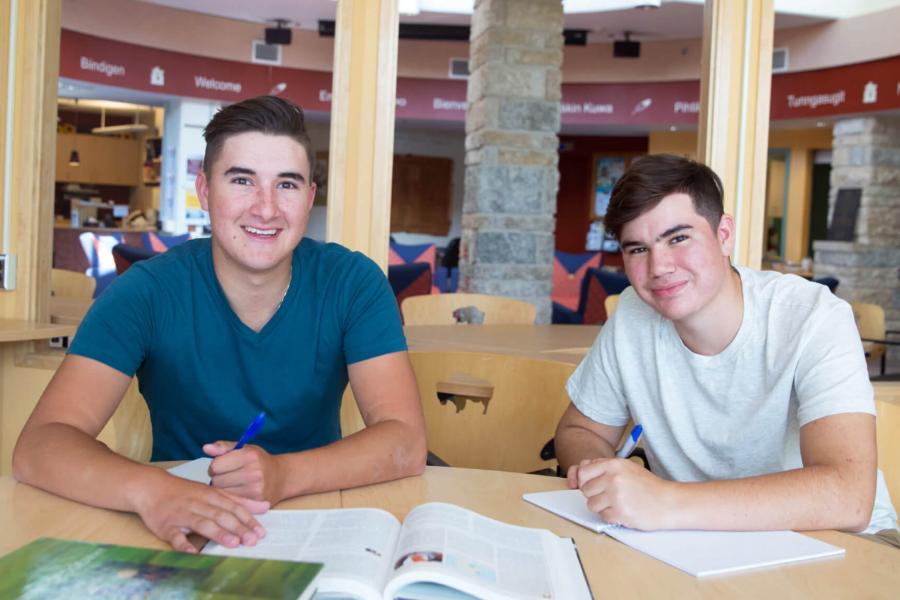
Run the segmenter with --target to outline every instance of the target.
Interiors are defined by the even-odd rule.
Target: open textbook
[[[315,598],[356,598],[360,600],[402,599],[567,600],[591,599],[591,595],[573,541],[542,530],[510,525],[451,504],[430,503],[417,506],[407,514],[402,525],[393,515],[380,509],[364,508],[314,510],[272,510],[256,517],[268,534],[255,546],[230,549],[210,541],[202,552],[215,555],[325,563]],[[199,459],[169,470],[182,477],[207,482],[208,459]]]
[[[256,546],[230,549],[211,542],[202,551],[209,554],[255,558],[322,562],[326,565],[320,577],[316,598],[358,598],[363,600],[449,598],[577,600],[591,598],[572,539],[558,537],[548,531],[509,525],[457,506],[443,503],[427,503],[410,510],[402,525],[393,515],[380,509],[276,510],[256,516],[268,533]]]
[[[585,497],[579,489],[523,494],[524,500],[598,533],[604,533],[646,554],[693,575],[698,577],[722,574],[748,569],[843,555],[844,549],[792,531],[705,531],[683,530],[645,532],[609,524],[587,508]]]

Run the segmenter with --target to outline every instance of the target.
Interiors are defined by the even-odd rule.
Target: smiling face
[[[315,194],[315,185],[311,180],[309,160],[302,145],[288,136],[248,132],[228,137],[207,176],[203,171],[197,177],[196,188],[202,207],[209,212],[212,231],[213,257],[217,275],[228,278],[251,275],[284,274],[290,270],[292,252],[300,242],[305,232]]]
[[[624,225],[620,236],[626,273],[633,287],[642,300],[676,325],[710,317],[715,319],[734,309],[732,294],[736,277],[739,291],[739,276],[731,269],[729,259],[734,243],[734,223],[730,216],[724,214],[715,230],[705,218],[697,213],[690,196],[683,193],[675,193],[664,197],[655,207]]]

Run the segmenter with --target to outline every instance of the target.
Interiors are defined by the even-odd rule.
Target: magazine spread
[[[591,595],[572,540],[559,537],[548,531],[509,525],[451,504],[427,503],[410,510],[402,526],[393,515],[378,509],[274,510],[257,517],[267,531],[267,536],[256,546],[231,549],[210,542],[202,552],[211,554],[257,558],[322,562],[325,566],[318,582],[317,598],[352,597],[360,600],[450,598],[569,600],[590,599]]]

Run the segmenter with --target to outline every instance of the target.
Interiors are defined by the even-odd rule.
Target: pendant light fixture
[[[77,149],[78,121],[78,100],[76,97],[75,102],[75,109],[74,124],[75,132],[73,136],[73,145],[69,159],[69,166],[74,167],[80,166],[80,157]]]

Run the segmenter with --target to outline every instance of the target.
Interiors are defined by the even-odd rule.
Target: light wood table
[[[295,499],[281,503],[278,508],[380,507],[402,519],[413,506],[430,501],[447,501],[509,523],[549,529],[558,535],[574,538],[595,597],[646,598],[894,598],[900,588],[900,551],[868,540],[835,531],[813,532],[812,537],[846,548],[846,557],[794,564],[724,576],[697,579],[604,536],[595,534],[522,501],[522,493],[563,488],[563,480],[555,478],[476,470],[428,467],[423,476],[356,489]],[[6,478],[0,478],[0,531],[0,552],[6,553],[42,535],[159,548],[165,547],[145,529],[136,516],[83,506],[51,495]]]
[[[41,323],[33,321],[13,319],[0,319],[0,342],[16,342],[47,339],[55,337],[61,337],[72,336],[77,327],[70,325],[47,323]]]
[[[455,325],[404,326],[404,332],[411,351],[474,351],[521,355],[578,364],[595,340],[600,330],[600,326],[580,325]]]

